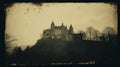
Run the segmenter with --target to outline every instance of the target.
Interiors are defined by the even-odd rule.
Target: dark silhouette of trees
[[[21,47],[15,47],[13,51],[13,55],[15,55],[21,53],[22,51]]]
[[[93,33],[94,31],[93,36],[94,34],[93,38],[94,36],[94,40],[99,41],[101,39],[99,38],[101,34],[98,30],[94,30]]]
[[[10,55],[12,53],[12,49],[13,49],[12,45],[16,43],[14,42],[18,40],[17,39],[10,35],[6,33],[5,36],[5,41],[6,51],[7,53],[5,54]]]
[[[106,27],[103,31],[104,36],[107,42],[108,41],[109,41],[113,38],[115,34],[115,30],[111,27]]]
[[[101,41],[103,42],[106,41],[105,36],[104,34],[101,34],[100,38],[99,36],[100,40]]]
[[[26,51],[28,51],[30,48],[30,46],[27,46],[25,50]]]
[[[91,40],[98,41],[102,40],[100,41],[111,41],[109,40],[114,39],[116,34],[115,35],[115,30],[111,27],[106,27],[101,34],[98,30],[97,30],[92,27],[88,27],[85,35],[86,35],[86,40]]]
[[[87,37],[88,40],[92,40],[92,35],[94,28],[92,27],[88,27],[86,32],[88,33],[86,33]]]
[[[92,27],[88,27],[86,33],[86,39],[89,40],[93,40],[98,41],[99,40],[100,32]]]

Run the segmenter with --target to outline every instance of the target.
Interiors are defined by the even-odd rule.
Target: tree
[[[100,32],[92,27],[88,27],[86,33],[86,39],[91,40],[99,40]]]
[[[17,39],[10,35],[6,33],[5,36],[5,43],[7,55],[10,55],[12,53],[12,49],[13,49],[12,45],[16,43],[14,42],[18,40]]]
[[[93,39],[93,35],[94,29],[93,27],[88,27],[87,30],[86,35],[88,40],[92,40]]]
[[[107,41],[111,40],[112,38],[115,34],[115,32],[114,28],[110,27],[106,27],[103,31],[103,35],[104,34]]]
[[[101,34],[98,30],[94,30],[94,39],[98,41],[99,40],[101,39],[99,38]]]

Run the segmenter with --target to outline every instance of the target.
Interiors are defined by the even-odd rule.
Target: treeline
[[[107,27],[101,32],[97,30],[92,27],[88,27],[86,31],[87,32],[81,31],[78,33],[82,34],[82,39],[85,40],[99,41],[109,41],[113,40],[117,38],[117,34],[113,28],[111,27]]]

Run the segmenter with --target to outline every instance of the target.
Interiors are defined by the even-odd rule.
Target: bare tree
[[[86,39],[91,40],[99,41],[97,40],[99,40],[99,36],[102,34],[100,32],[92,27],[88,27],[86,33]]]
[[[92,40],[93,39],[93,35],[94,29],[93,27],[88,27],[86,33],[87,38],[88,40]]]
[[[98,41],[99,40],[101,40],[99,38],[101,34],[98,30],[94,30],[94,39]]]
[[[105,36],[106,40],[108,40],[113,39],[111,38],[115,35],[115,31],[114,28],[110,27],[106,27],[103,31],[103,33]]]

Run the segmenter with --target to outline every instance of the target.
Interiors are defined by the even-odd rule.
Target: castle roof
[[[55,26],[55,29],[57,29],[61,28],[61,26]]]

